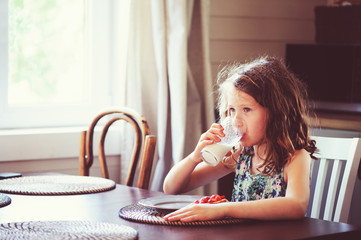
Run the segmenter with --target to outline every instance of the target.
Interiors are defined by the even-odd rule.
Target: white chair
[[[319,153],[314,155],[320,159],[318,160],[312,161],[311,170],[311,194],[309,207],[307,215],[313,218],[319,218],[332,221],[348,223],[350,208],[352,198],[359,164],[361,156],[361,138],[345,138],[323,137],[314,136],[310,138],[316,140],[316,146],[319,150]]]

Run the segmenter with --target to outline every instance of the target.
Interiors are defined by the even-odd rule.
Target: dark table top
[[[0,209],[0,223],[32,221],[88,220],[115,223],[132,227],[137,230],[139,239],[180,239],[184,240],[199,239],[215,240],[224,239],[354,239],[361,239],[361,227],[343,223],[339,223],[308,218],[299,220],[277,221],[264,221],[246,220],[241,223],[225,225],[201,226],[170,226],[135,222],[126,220],[119,217],[118,213],[121,208],[137,202],[145,198],[164,195],[164,193],[145,190],[121,185],[117,185],[114,190],[98,193],[74,195],[44,196],[6,194],[12,198],[11,204]]]

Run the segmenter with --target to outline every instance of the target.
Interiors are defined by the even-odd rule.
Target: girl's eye
[[[248,112],[252,110],[251,109],[247,107],[246,106],[243,110],[244,112]]]
[[[233,115],[235,113],[235,109],[233,108],[229,108],[228,110],[230,115]]]

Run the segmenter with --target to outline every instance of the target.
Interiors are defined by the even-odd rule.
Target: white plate
[[[179,209],[188,205],[189,204],[193,203],[195,200],[199,200],[202,196],[190,195],[167,195],[163,196],[153,197],[141,200],[138,203],[144,206],[149,207],[160,209],[175,210]]]

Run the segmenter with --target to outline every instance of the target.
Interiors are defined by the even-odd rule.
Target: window
[[[117,40],[127,39],[125,35],[128,23],[129,1],[123,1],[109,0],[105,1],[87,0],[39,0],[35,1],[21,0],[0,0],[0,60],[0,129],[18,128],[74,126],[87,124],[97,111],[104,107],[119,103],[116,93],[118,83],[114,80],[122,77],[119,68],[125,68],[126,42]]]

